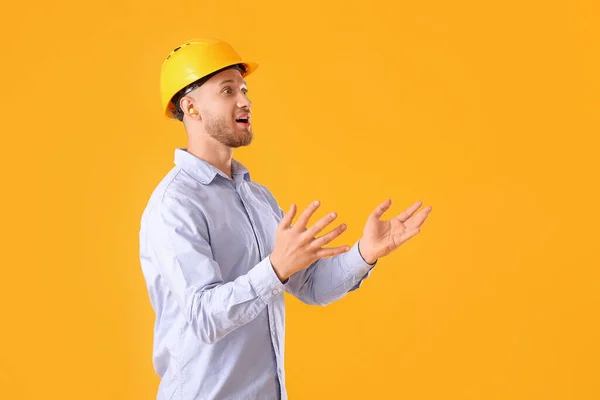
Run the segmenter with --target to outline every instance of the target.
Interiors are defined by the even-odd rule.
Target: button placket
[[[240,180],[236,186],[236,191],[245,209],[251,224],[258,247],[261,260],[263,257],[262,253],[264,248],[261,242],[260,233],[256,224],[250,208],[247,204],[248,201],[244,199],[245,190],[249,190],[245,186],[243,180]],[[281,371],[281,367],[279,364],[279,344],[274,322],[271,314],[273,311],[269,304],[267,307],[267,312],[270,334],[271,332],[271,342],[275,356],[278,379],[278,383],[281,388],[283,381]],[[278,289],[272,289],[272,295],[280,294]]]

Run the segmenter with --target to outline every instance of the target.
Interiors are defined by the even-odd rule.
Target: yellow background
[[[458,1],[280,2],[276,1],[178,2],[33,2],[4,3],[0,23],[2,48],[1,79],[2,253],[0,399],[153,399],[159,382],[151,366],[153,317],[138,260],[138,222],[151,191],[173,164],[173,149],[187,145],[182,125],[162,118],[159,102],[158,71],[169,50],[191,37],[212,36],[229,41],[241,54],[261,64],[248,80],[254,113],[255,143],[233,154],[250,168],[253,178],[269,186],[285,210],[294,201],[303,209],[314,198],[323,201],[318,216],[335,209],[350,228],[335,244],[352,244],[361,234],[366,216],[388,196],[394,202],[388,218],[419,199],[434,208],[421,233],[382,261],[360,290],[327,307],[310,307],[287,295],[286,370],[290,399],[600,399],[598,209],[600,72],[600,7],[596,1]]]

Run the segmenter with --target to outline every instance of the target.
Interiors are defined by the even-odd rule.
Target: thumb
[[[371,217],[376,219],[379,220],[383,215],[390,207],[392,203],[391,199],[388,199],[382,203],[375,209],[371,215]]]

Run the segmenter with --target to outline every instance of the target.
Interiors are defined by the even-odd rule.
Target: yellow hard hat
[[[258,63],[243,60],[231,45],[221,40],[211,38],[191,39],[175,49],[167,56],[162,65],[160,79],[160,91],[162,108],[166,117],[175,120],[177,111],[172,101],[174,95],[192,83],[215,72],[227,67],[239,64],[243,65],[245,70],[241,75],[245,77],[258,68]]]

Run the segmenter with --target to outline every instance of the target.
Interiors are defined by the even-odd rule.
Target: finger
[[[398,239],[394,240],[396,247],[400,246],[402,244],[407,241],[411,238],[421,232],[419,228],[413,228],[415,229],[405,231]]]
[[[340,254],[344,253],[350,250],[350,246],[338,246],[340,247],[327,248],[323,248],[319,250],[315,253],[318,258],[326,258],[334,256]]]
[[[346,224],[342,224],[337,227],[326,234],[321,236],[317,238],[312,242],[311,241],[310,247],[316,249],[320,248],[325,245],[332,241],[339,236],[346,230]]]
[[[320,232],[328,225],[334,220],[337,218],[337,214],[334,212],[331,213],[325,216],[318,221],[310,228],[306,231],[304,235],[307,236],[303,239],[314,237]]]
[[[378,220],[382,217],[385,212],[389,209],[392,203],[391,199],[388,199],[382,203],[375,209],[371,215],[374,218]]]
[[[296,213],[296,209],[297,209],[295,204],[292,204],[289,211],[284,215],[284,216],[280,222],[279,226],[278,227],[279,230],[284,230],[288,229],[291,224]]]
[[[306,229],[309,220],[316,210],[320,205],[320,201],[316,201],[312,203],[302,212],[302,213],[298,219],[296,226],[303,230]]]
[[[416,210],[423,204],[420,200],[414,203],[414,204],[404,211],[397,216],[395,217],[398,219],[402,222],[404,222],[413,215]]]
[[[406,221],[405,226],[409,229],[417,228],[421,226],[423,224],[432,208],[430,205],[422,210],[417,214],[413,217]]]

